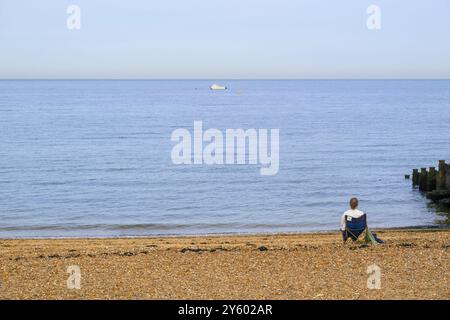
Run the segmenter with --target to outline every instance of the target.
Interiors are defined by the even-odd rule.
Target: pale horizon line
[[[450,77],[446,78],[431,78],[427,77],[421,78],[422,77],[412,78],[341,78],[338,77],[334,78],[276,78],[278,77],[270,78],[134,78],[130,77],[118,78],[44,78],[0,78],[0,81],[449,81]]]

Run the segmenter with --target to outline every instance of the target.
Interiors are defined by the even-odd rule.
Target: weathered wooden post
[[[450,164],[447,164],[446,167],[446,189],[449,190],[450,190]]]
[[[432,191],[436,190],[436,172],[435,167],[430,167],[427,176],[427,191]]]
[[[445,160],[439,160],[439,170],[437,178],[437,190],[445,190],[446,188],[446,170],[447,164],[446,166]]]
[[[425,168],[421,168],[420,174],[419,189],[421,191],[427,191],[427,169]]]
[[[413,187],[414,186],[418,186],[419,184],[419,173],[418,169],[413,169],[412,180]]]

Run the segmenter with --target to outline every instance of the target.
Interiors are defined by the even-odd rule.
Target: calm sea
[[[369,225],[376,227],[395,227],[439,224],[444,218],[434,211],[404,177],[412,168],[435,165],[439,159],[450,160],[450,81],[219,81],[229,87],[227,91],[209,91],[211,81],[0,81],[0,237],[127,236],[226,233],[295,232],[338,229],[340,216],[352,196],[360,197],[360,208],[368,213]],[[257,165],[178,166],[171,163],[171,150],[175,143],[170,140],[172,131],[178,128],[193,129],[194,120],[202,120],[204,128],[216,128],[224,131],[228,128],[280,128],[280,167],[277,176],[261,176]]]

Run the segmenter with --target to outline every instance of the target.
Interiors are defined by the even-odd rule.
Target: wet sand
[[[97,239],[0,240],[0,299],[450,299],[449,266],[450,230],[377,230],[378,236],[386,241],[386,245],[366,246],[360,243],[342,245],[340,233],[291,234],[287,235],[258,235]],[[375,264],[381,269],[381,289],[367,289],[368,267]],[[79,266],[81,273],[81,289],[68,289],[67,284],[68,277],[67,268],[72,265]]]

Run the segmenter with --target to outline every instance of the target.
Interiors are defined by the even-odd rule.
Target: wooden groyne
[[[426,197],[439,205],[446,207],[450,207],[450,163],[448,164],[443,160],[439,160],[438,170],[434,167],[415,169],[413,169],[412,176],[412,183],[413,187],[417,188],[424,193]]]

